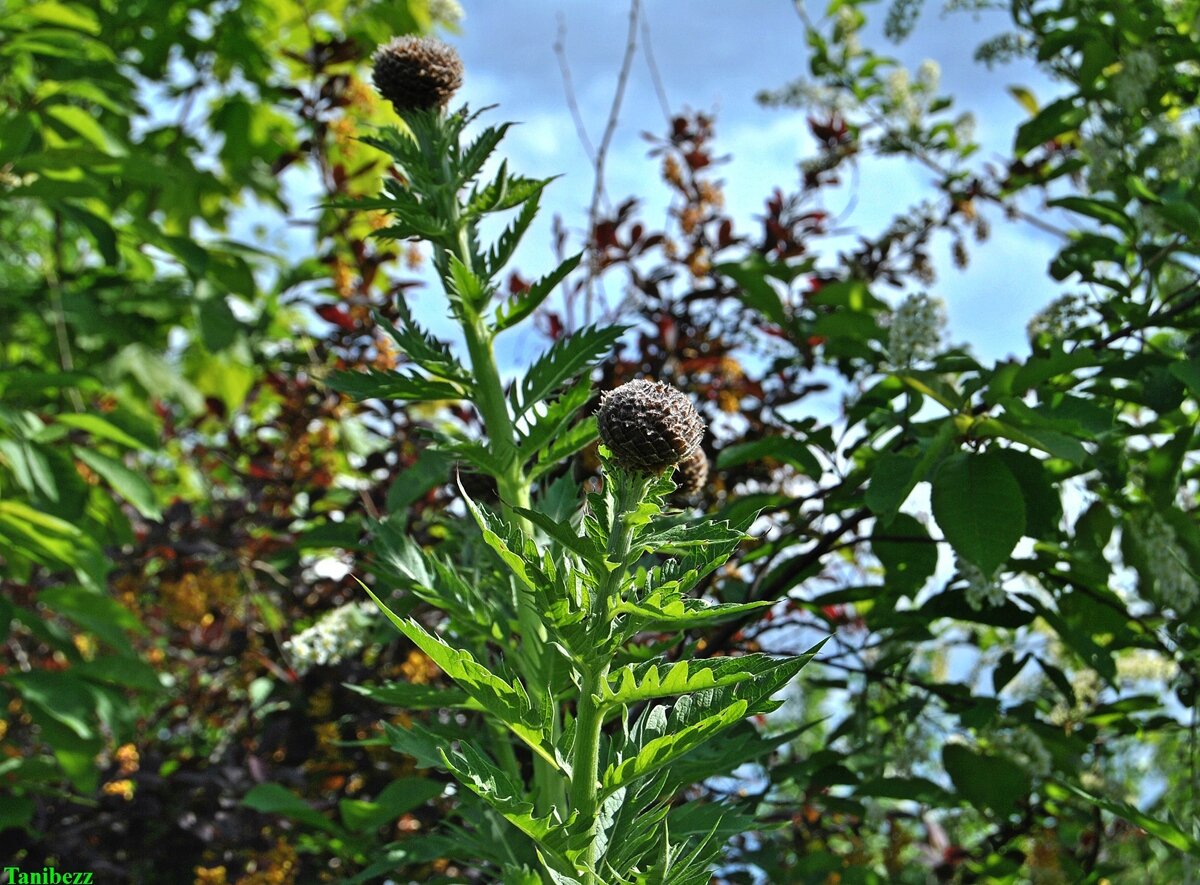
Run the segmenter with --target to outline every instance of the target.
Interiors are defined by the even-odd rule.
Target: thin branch
[[[590,240],[594,239],[594,232],[597,225],[601,201],[605,194],[604,177],[606,158],[615,134],[637,44],[638,25],[641,8],[641,0],[633,0],[630,4],[629,23],[625,50],[612,103],[603,133],[593,161],[595,171],[593,192],[588,214],[588,236]],[[595,295],[596,267],[594,260],[589,265],[584,308],[584,325],[591,323]]]
[[[648,14],[644,14],[641,21],[643,52],[660,107],[668,124],[670,124],[672,117],[671,107],[659,69],[654,56],[649,18]]]
[[[566,24],[565,17],[561,11],[557,15],[558,26],[556,39],[553,49],[559,64],[567,105],[576,129],[578,137],[590,161],[594,165],[596,161],[596,152],[588,134],[578,103],[565,46],[566,34]]]

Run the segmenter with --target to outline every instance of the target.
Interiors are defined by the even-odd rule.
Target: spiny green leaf
[[[551,273],[533,283],[526,291],[514,294],[503,304],[496,309],[495,326],[497,332],[513,327],[534,312],[566,277],[578,266],[583,254],[579,254],[565,260]]]
[[[463,399],[465,393],[459,384],[401,372],[389,372],[371,369],[364,371],[337,371],[328,379],[329,386],[358,400],[373,399],[395,399],[413,402]]]
[[[467,304],[477,308],[486,303],[492,292],[491,288],[486,281],[469,268],[455,255],[450,254],[449,259],[450,283],[454,294]]]
[[[518,507],[513,512],[528,519],[535,525],[543,529],[551,538],[578,555],[586,562],[597,568],[601,566],[604,554],[588,537],[582,536],[568,523],[557,522],[539,511]]]
[[[457,170],[458,174],[459,187],[463,187],[478,175],[487,159],[493,152],[513,124],[507,122],[497,126],[486,128],[462,151]]]
[[[537,462],[530,472],[530,479],[534,480],[561,464],[564,459],[587,446],[598,437],[598,426],[595,416],[589,416],[565,431],[556,435],[549,445],[538,454]]]
[[[608,767],[603,775],[602,782],[606,796],[621,787],[645,776],[673,761],[745,717],[748,706],[746,700],[739,700],[722,710],[674,732],[652,739],[640,747],[636,755]]]
[[[469,390],[471,376],[451,352],[448,344],[435,338],[413,319],[407,304],[401,298],[398,308],[402,325],[398,328],[376,314],[376,322],[383,327],[406,355],[427,372],[436,377],[454,382]]]
[[[779,665],[782,661],[764,654],[739,656],[696,661],[682,660],[669,665],[655,661],[627,665],[610,674],[608,683],[602,687],[601,702],[608,705],[627,705],[655,698],[681,695],[756,678]]]
[[[484,259],[485,276],[490,280],[494,280],[511,259],[516,249],[538,212],[540,204],[540,192],[525,202],[512,224],[503,231]]]
[[[586,403],[591,395],[591,379],[584,377],[555,400],[544,406],[536,406],[526,411],[522,419],[523,427],[518,424],[520,457],[523,462],[540,454],[543,447],[559,438],[563,429]]]
[[[398,629],[474,699],[489,712],[500,720],[532,749],[557,769],[558,765],[552,748],[548,744],[538,716],[523,685],[516,679],[510,684],[496,676],[486,667],[479,663],[468,651],[457,649],[426,631],[413,620],[396,616],[379,598],[367,590],[373,601]]]
[[[443,748],[441,754],[447,767],[461,783],[477,795],[542,848],[556,855],[557,866],[567,867],[566,855],[567,851],[577,851],[586,846],[588,834],[569,836],[575,814],[564,821],[556,809],[543,816],[537,816],[532,802],[526,799],[521,788],[482,753],[466,741],[460,741],[458,752],[449,753]]]
[[[592,325],[559,340],[532,365],[519,386],[514,386],[509,397],[515,414],[518,418],[536,403],[547,399],[561,386],[592,366],[608,352],[628,327],[620,326],[603,327]]]

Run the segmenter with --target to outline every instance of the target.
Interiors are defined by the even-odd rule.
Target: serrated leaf
[[[415,322],[406,303],[400,298],[398,308],[402,325],[397,328],[376,313],[376,320],[396,343],[401,351],[427,372],[436,377],[451,381],[469,390],[471,376],[453,354],[446,343],[437,339]]]
[[[624,600],[614,605],[612,609],[613,614],[627,614],[638,618],[638,629],[671,632],[687,630],[739,616],[775,604],[770,600],[747,603],[709,603],[701,599],[672,597],[655,593],[645,599],[637,601]]]
[[[587,446],[598,437],[598,426],[595,416],[589,416],[565,431],[556,435],[549,445],[538,454],[537,461],[530,473],[530,479],[535,480],[562,463],[564,459]]]
[[[463,187],[478,175],[487,159],[493,152],[513,124],[507,122],[497,126],[485,128],[461,153],[461,158],[457,166],[459,177],[459,187]]]
[[[591,367],[605,355],[627,329],[623,326],[611,326],[603,327],[592,325],[559,340],[530,367],[521,384],[514,387],[510,395],[514,413],[518,418],[536,403],[547,399],[564,384]]]
[[[470,652],[456,648],[429,633],[414,620],[398,617],[368,589],[371,598],[392,623],[399,630],[486,710],[502,722],[532,749],[557,769],[558,764],[552,747],[548,745],[538,715],[524,686],[515,677],[511,684],[496,676],[486,667],[478,662]]]
[[[543,447],[558,439],[563,429],[587,402],[591,395],[591,378],[585,377],[552,402],[543,406],[535,406],[525,412],[522,421],[524,426],[518,425],[520,457],[522,462],[539,455]]]
[[[608,767],[603,774],[602,782],[605,796],[663,767],[744,718],[749,704],[744,700],[737,700],[726,708],[671,733],[652,739],[640,747],[636,755]]]
[[[739,656],[696,661],[682,660],[669,665],[655,661],[627,665],[611,673],[600,694],[601,702],[607,706],[626,705],[656,698],[682,695],[753,679],[778,666],[782,661],[764,654]]]
[[[468,742],[461,741],[457,752],[449,753],[444,748],[440,751],[445,765],[463,785],[472,791],[542,848],[556,855],[557,866],[566,866],[565,852],[583,848],[590,837],[586,833],[572,837],[568,835],[574,815],[565,822],[554,809],[544,816],[537,816],[532,802],[526,799],[521,788],[511,778]]]
[[[495,318],[495,325],[497,333],[516,325],[535,311],[564,279],[577,267],[584,254],[580,253],[561,263],[554,271],[531,284],[526,291],[512,295],[506,302],[497,308]]]
[[[485,541],[529,591],[536,593],[540,586],[539,575],[540,569],[536,563],[530,561],[524,554],[524,550],[514,550],[508,539],[500,535],[493,526],[502,523],[502,519],[487,513],[472,500],[460,483],[460,491],[469,510],[480,529]],[[514,540],[524,540],[524,535],[518,531],[506,532],[512,536]]]
[[[540,193],[524,203],[516,218],[500,235],[484,259],[485,274],[488,279],[493,280],[510,261],[516,249],[538,212],[540,205]]]
[[[520,507],[515,507],[512,512],[527,519],[564,547],[580,556],[583,560],[597,569],[602,569],[604,553],[589,537],[581,536],[568,522],[557,522],[539,511]]]
[[[486,303],[492,292],[491,288],[486,281],[469,268],[455,255],[450,254],[449,259],[450,285],[454,294],[467,304],[477,308]]]
[[[358,400],[373,399],[394,399],[412,402],[458,400],[464,398],[464,392],[459,385],[446,381],[428,378],[420,375],[369,369],[363,371],[336,371],[328,380],[329,386]]]

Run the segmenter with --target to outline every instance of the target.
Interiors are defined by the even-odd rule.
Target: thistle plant
[[[703,423],[684,394],[656,381],[634,381],[604,395],[597,416],[587,415],[593,370],[625,330],[619,326],[588,326],[556,342],[511,383],[503,384],[494,355],[495,340],[530,316],[580,262],[576,255],[521,292],[501,300],[497,283],[533,218],[548,180],[514,176],[504,161],[486,183],[481,173],[511,124],[483,128],[469,141],[463,134],[478,115],[444,109],[462,74],[453,50],[430,41],[400,40],[377,52],[375,82],[405,123],[363,139],[388,154],[395,172],[378,198],[353,203],[359,209],[386,210],[393,221],[376,236],[427,242],[465,345],[465,360],[419,325],[402,303],[400,324],[385,328],[410,364],[404,371],[338,374],[331,384],[355,397],[471,405],[479,426],[447,422],[432,432],[441,463],[494,479],[500,504],[487,508],[459,488],[478,535],[456,539],[454,557],[424,548],[405,532],[402,514],[393,514],[375,526],[379,567],[371,596],[397,629],[457,683],[452,691],[400,684],[360,687],[363,692],[405,707],[452,711],[404,727],[384,724],[391,747],[452,775],[459,785],[448,834],[433,834],[426,849],[406,841],[405,855],[438,857],[473,866],[489,881],[575,883],[704,882],[726,839],[753,827],[752,809],[723,803],[689,804],[678,801],[685,787],[763,757],[790,738],[762,736],[746,719],[775,709],[774,695],[811,656],[778,659],[763,654],[695,661],[689,630],[743,614],[759,604],[720,604],[688,594],[735,552],[748,527],[693,518],[665,506],[677,464],[688,491],[704,481]],[[566,460],[601,436],[601,490],[584,494],[571,478]],[[485,249],[478,228],[486,215],[514,212],[510,225]]]

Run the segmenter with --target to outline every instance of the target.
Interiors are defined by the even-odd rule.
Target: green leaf
[[[935,572],[938,558],[937,547],[922,524],[911,515],[900,513],[886,526],[877,521],[872,532],[871,548],[886,570],[886,587],[902,595],[915,595]]]
[[[535,404],[548,398],[563,385],[594,365],[606,354],[626,330],[624,326],[601,326],[591,325],[555,342],[552,347],[533,363],[519,386],[514,385],[509,397],[515,414],[518,418]]]
[[[378,398],[404,400],[412,402],[451,400],[463,399],[464,392],[459,385],[418,375],[368,369],[364,371],[336,371],[328,381],[330,387],[359,400]]]
[[[486,303],[492,292],[491,288],[485,280],[470,270],[456,255],[450,254],[449,259],[450,285],[453,295],[457,296],[463,302],[477,309]]]
[[[224,296],[219,294],[211,294],[207,297],[199,298],[195,303],[197,326],[203,346],[211,352],[221,351],[231,346],[237,339],[241,326]]]
[[[468,651],[457,649],[429,633],[413,620],[398,617],[374,594],[367,590],[373,601],[398,629],[487,711],[494,715],[553,767],[558,768],[553,749],[548,744],[538,716],[523,685],[516,678],[509,684],[493,674],[489,669],[478,662]]]
[[[413,319],[408,305],[403,299],[399,299],[397,306],[401,323],[400,327],[394,326],[376,313],[376,322],[385,329],[403,353],[411,359],[421,368],[432,375],[465,386],[470,384],[471,376],[452,353],[446,343],[435,338]]]
[[[314,809],[304,800],[281,785],[274,783],[263,783],[255,786],[242,798],[242,805],[266,814],[278,815],[336,835],[343,835],[342,830],[337,824]]]
[[[1140,811],[1131,804],[1094,795],[1072,784],[1062,782],[1046,784],[1048,794],[1060,790],[1070,794],[1135,825],[1175,849],[1191,856],[1200,858],[1200,842],[1194,837],[1171,823],[1153,818]]]
[[[1016,811],[1018,803],[1027,797],[1031,788],[1029,775],[1015,762],[1003,756],[978,753],[961,744],[947,744],[943,749],[942,758],[943,764],[959,795],[978,808],[991,811],[1001,818],[1005,818]]]
[[[100,34],[101,28],[93,11],[80,5],[55,2],[49,1],[32,4],[20,10],[22,14],[51,24],[80,31],[95,36]]]
[[[339,802],[339,810],[343,824],[349,831],[354,833],[371,831],[390,823],[406,812],[410,811],[441,795],[445,788],[444,784],[424,778],[414,777],[401,777],[390,782],[375,799],[371,801],[343,799]]]
[[[586,833],[571,838],[567,834],[575,816],[564,822],[556,809],[541,817],[535,814],[533,803],[526,799],[520,786],[467,741],[461,741],[458,752],[449,753],[445,748],[440,750],[445,764],[461,783],[481,798],[527,836],[545,849],[554,853],[559,864],[563,864],[565,851],[581,849],[591,836]]]
[[[538,212],[540,201],[540,194],[528,200],[523,206],[511,225],[503,231],[484,259],[484,272],[488,280],[494,280],[511,259],[518,245]]]
[[[1067,97],[1058,100],[1041,109],[1034,118],[1019,126],[1016,135],[1014,149],[1017,154],[1021,155],[1063,134],[1075,131],[1088,116],[1089,108],[1085,105],[1076,105],[1074,97]]]
[[[498,126],[485,128],[462,152],[457,168],[459,176],[459,186],[463,187],[479,174],[484,164],[506,134],[512,123],[504,123]]]
[[[584,253],[580,253],[562,262],[556,269],[546,276],[536,281],[526,290],[513,295],[497,308],[494,323],[496,333],[503,331],[516,325],[535,311],[564,279],[577,267]]]
[[[162,516],[153,488],[143,476],[131,470],[119,461],[79,446],[73,446],[72,450],[75,456],[103,479],[124,499],[148,519],[161,520]]]
[[[635,756],[609,766],[605,771],[602,778],[605,798],[619,789],[669,764],[745,717],[749,706],[747,700],[741,699],[734,702],[727,707],[675,731],[650,740],[640,747]]]
[[[1025,531],[1026,517],[1021,488],[1002,459],[991,453],[976,454],[958,453],[945,460],[933,478],[932,505],[933,514],[946,539],[958,554],[976,565],[989,577],[1004,563]]]
[[[823,472],[820,463],[804,441],[796,437],[771,436],[726,447],[717,454],[716,465],[717,469],[725,469],[762,460],[767,458],[790,465],[804,476],[819,477]]]
[[[656,698],[682,695],[757,678],[787,662],[764,654],[752,654],[739,657],[728,657],[695,661],[684,660],[669,664],[654,661],[627,665],[611,673],[607,684],[602,687],[600,698],[602,704],[609,706],[626,705]]]
[[[37,707],[45,714],[66,728],[77,737],[86,740],[98,737],[96,718],[96,700],[84,682],[70,671],[53,672],[42,670],[33,670],[25,673],[8,673],[2,678],[17,691],[27,703]]]
[[[63,413],[54,417],[56,423],[85,431],[93,436],[111,441],[127,447],[147,451],[151,450],[149,446],[107,420],[98,415],[86,413]]]
[[[107,130],[99,123],[95,114],[80,106],[61,104],[56,104],[42,110],[43,114],[83,139],[108,156],[121,156],[125,151]]]
[[[541,407],[535,407],[526,411],[518,427],[520,456],[522,462],[542,455],[544,447],[550,445],[560,451],[563,431],[591,396],[591,378],[584,377],[551,403]],[[590,435],[586,430],[572,429],[566,432]],[[560,461],[566,455],[560,455],[554,462]]]
[[[582,535],[568,522],[558,522],[539,511],[521,507],[514,507],[513,512],[529,520],[544,531],[551,538],[567,549],[577,554],[587,563],[598,569],[603,567],[604,552],[587,535]]]
[[[347,689],[382,704],[408,710],[416,710],[446,708],[467,706],[470,700],[467,694],[460,689],[398,682],[391,682],[380,686],[362,685],[348,683],[344,684]]]
[[[937,433],[925,444],[923,453],[918,456],[910,456],[897,453],[885,453],[873,466],[868,487],[863,501],[886,525],[893,519],[918,483],[925,479],[929,472],[954,441],[954,423],[950,418],[939,423]]]
[[[1073,196],[1055,199],[1048,202],[1049,206],[1063,208],[1092,218],[1102,223],[1117,227],[1126,233],[1132,233],[1134,229],[1133,222],[1125,213],[1121,204],[1114,201]]]

